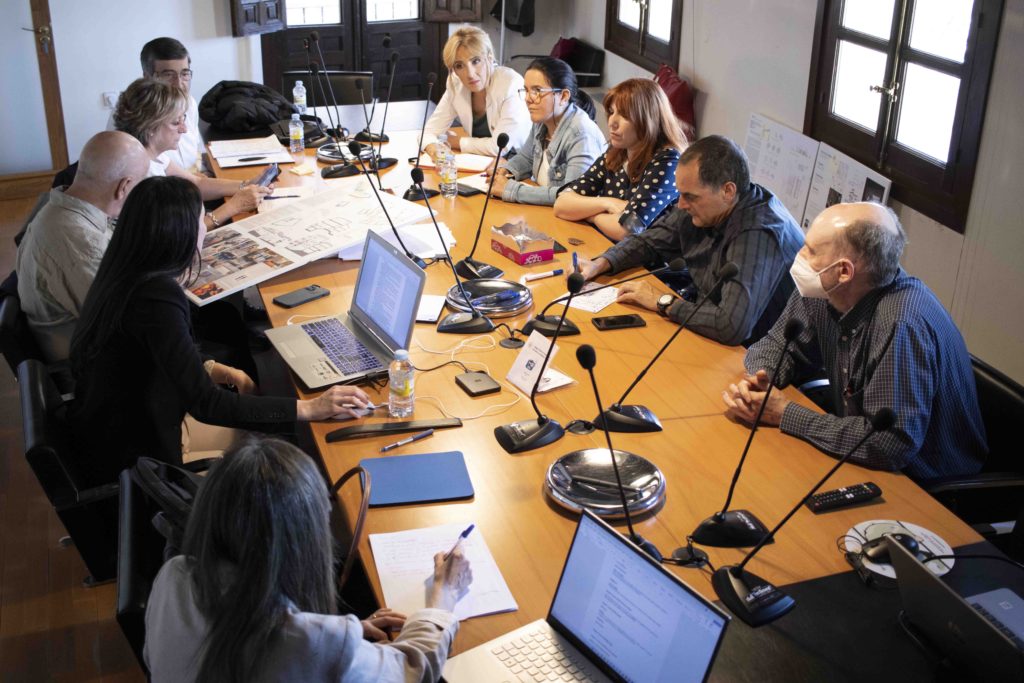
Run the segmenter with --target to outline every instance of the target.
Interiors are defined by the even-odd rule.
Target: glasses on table
[[[563,89],[556,88],[546,88],[535,87],[531,88],[521,88],[517,90],[521,98],[525,100],[538,100],[548,93],[559,92]]]

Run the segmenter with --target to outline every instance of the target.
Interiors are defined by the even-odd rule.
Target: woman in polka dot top
[[[686,145],[686,139],[663,91],[657,83],[648,79],[628,79],[608,91],[603,103],[607,114],[610,146],[579,179],[562,187],[554,206],[555,215],[563,219],[589,222],[612,241],[617,242],[632,234],[643,232],[655,219],[671,208],[678,196],[674,181],[674,173],[681,151]]]

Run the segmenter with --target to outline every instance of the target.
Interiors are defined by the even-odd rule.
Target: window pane
[[[897,142],[936,160],[943,164],[947,162],[951,137],[960,85],[960,79],[910,62],[907,66],[901,94],[899,120],[896,138]]]
[[[367,0],[367,23],[389,21],[414,20],[419,18],[419,0]]]
[[[305,25],[330,24],[340,24],[340,0],[286,0],[286,22],[291,27]]]
[[[619,22],[639,31],[640,21],[640,6],[637,0],[619,0],[618,7],[618,13],[617,18]]]
[[[843,5],[842,20],[842,25],[846,28],[885,40],[889,40],[892,25],[894,6],[894,0],[846,0]]]
[[[887,54],[846,41],[839,41],[838,55],[831,111],[834,114],[874,132],[877,127],[881,94],[871,90],[870,86],[884,84],[885,67]]]
[[[916,0],[911,27],[910,44],[912,48],[961,63],[964,59],[974,0]]]
[[[673,0],[649,0],[649,10],[647,31],[648,35],[667,43],[670,42],[672,25],[672,12]]]

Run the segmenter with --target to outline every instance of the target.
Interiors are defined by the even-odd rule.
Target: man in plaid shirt
[[[977,472],[988,452],[969,355],[960,332],[936,297],[921,281],[906,274],[898,265],[907,238],[892,210],[874,203],[837,204],[823,211],[811,226],[791,270],[797,288],[777,322],[764,338],[749,348],[744,362],[748,375],[722,393],[730,415],[752,423],[769,382],[768,368],[773,368],[784,346],[783,330],[791,318],[805,325],[786,353],[774,385],[784,387],[802,375],[818,356],[824,360],[836,414],[822,414],[788,400],[780,391],[771,393],[761,424],[779,426],[783,432],[806,440],[830,455],[840,458],[871,429],[867,417],[885,406],[895,411],[897,419],[893,429],[870,438],[850,460],[870,468],[901,471],[917,480]]]

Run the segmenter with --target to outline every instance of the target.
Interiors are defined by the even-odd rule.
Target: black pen
[[[238,159],[239,162],[249,162],[261,160],[266,159],[266,156],[257,156],[253,157],[246,157]]]
[[[269,196],[264,196],[262,200],[273,200],[287,198],[301,198],[301,195],[271,195]]]

